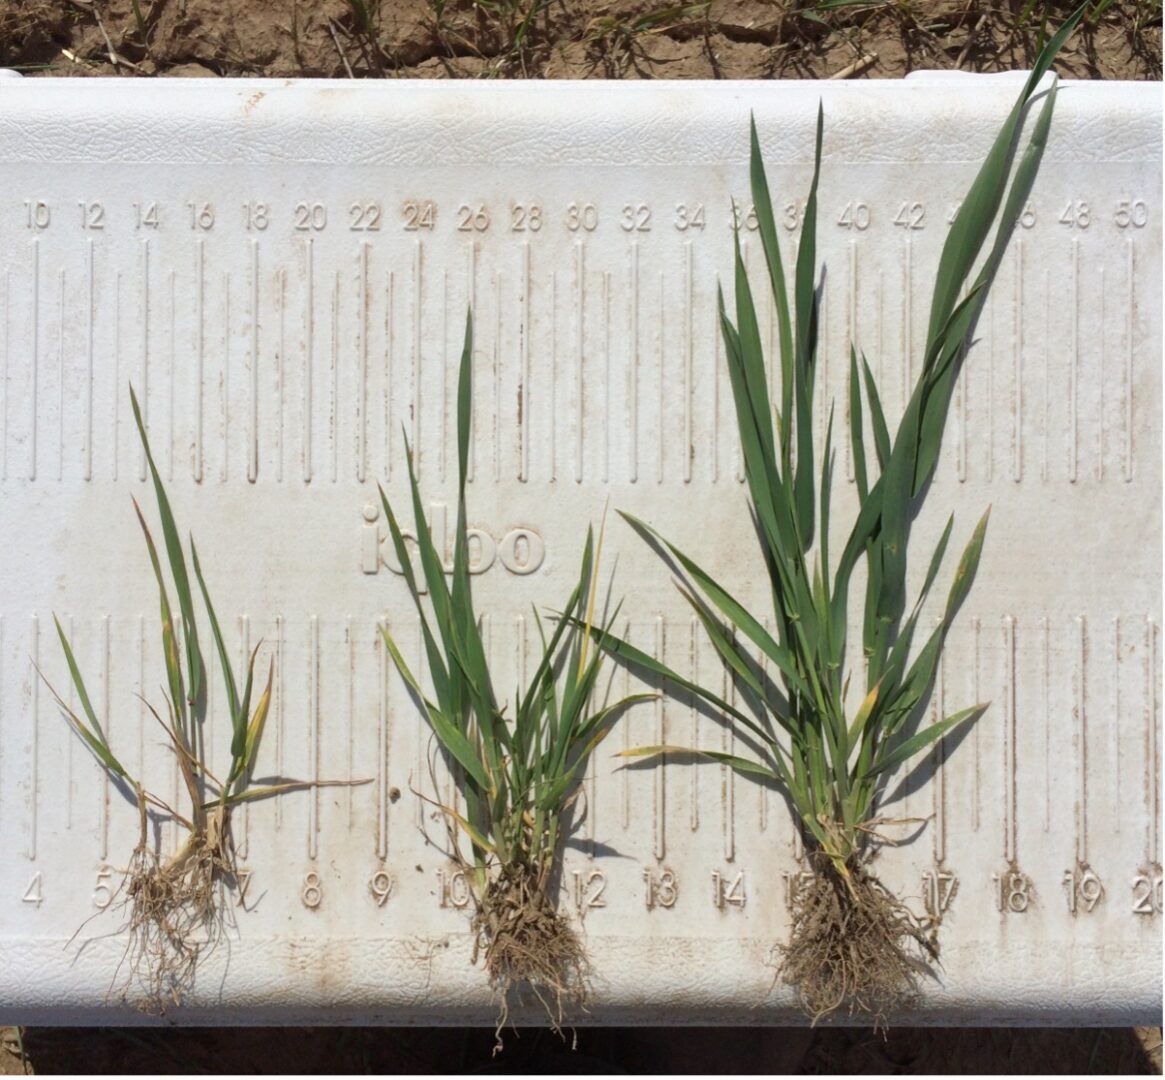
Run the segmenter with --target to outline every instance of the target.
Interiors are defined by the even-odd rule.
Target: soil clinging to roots
[[[471,925],[475,935],[474,963],[482,950],[491,984],[500,994],[501,1002],[497,1028],[500,1049],[500,1033],[509,1018],[509,994],[529,989],[545,1008],[553,1030],[561,1035],[568,1005],[585,1007],[589,986],[589,962],[578,934],[548,896],[546,882],[527,866],[510,866],[489,884]]]
[[[129,944],[123,963],[128,969],[122,997],[128,999],[135,985],[141,996],[134,994],[135,1003],[142,1011],[161,1014],[170,1004],[177,1005],[192,983],[200,954],[215,943],[224,927],[220,894],[224,879],[234,872],[229,839],[222,833],[220,823],[212,819],[211,828],[190,833],[180,852],[163,863],[152,848],[143,841],[135,851],[126,876]]]
[[[783,957],[779,975],[797,988],[803,1007],[814,1023],[838,1009],[847,1008],[850,1016],[862,1014],[872,1018],[875,1029],[884,1028],[888,1015],[908,1004],[917,993],[919,977],[934,974],[929,961],[938,961],[938,948],[933,920],[918,917],[882,885],[860,859],[850,863],[848,881],[818,852],[812,878],[800,886],[794,895],[793,920],[788,944],[779,947]]]

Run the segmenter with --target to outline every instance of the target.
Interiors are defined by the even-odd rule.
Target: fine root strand
[[[120,995],[146,1013],[163,1014],[169,1006],[180,1004],[186,991],[191,988],[200,957],[217,943],[226,927],[224,885],[235,876],[235,858],[229,836],[228,814],[217,810],[210,815],[205,827],[190,832],[178,853],[163,862],[146,839],[144,831],[126,872],[122,906],[129,909],[125,930],[129,936],[126,952],[113,979],[115,988],[123,967],[126,975],[120,986]]]
[[[501,1032],[509,1020],[511,994],[520,1002],[524,991],[529,991],[544,1007],[552,1030],[564,1038],[563,1027],[569,1007],[585,1008],[589,992],[589,963],[579,935],[548,897],[545,881],[527,867],[507,867],[489,883],[472,923],[475,940],[473,961],[484,952],[486,970],[500,1000],[494,1053],[502,1047]]]
[[[889,1016],[910,1003],[917,995],[920,977],[934,974],[931,963],[938,960],[936,929],[931,919],[918,917],[892,893],[857,858],[847,866],[848,876],[843,876],[827,858],[815,857],[812,877],[797,888],[793,901],[793,920],[788,944],[778,947],[781,963],[778,976],[797,989],[801,1005],[814,1024],[838,1010],[871,1019],[875,1030],[884,1030]]]

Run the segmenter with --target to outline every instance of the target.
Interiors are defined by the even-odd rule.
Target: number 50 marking
[[[1144,228],[1148,221],[1148,210],[1145,201],[1140,199],[1129,200],[1124,198],[1118,202],[1114,215],[1114,222],[1118,228],[1126,229],[1130,226],[1137,229]]]

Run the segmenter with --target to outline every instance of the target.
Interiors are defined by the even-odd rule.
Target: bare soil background
[[[921,67],[992,71],[1027,67],[1037,50],[1042,25],[1057,25],[1075,2],[1029,0],[884,0],[839,6],[836,0],[707,0],[679,3],[662,0],[0,0],[0,64],[29,74],[317,77],[775,78],[898,77]],[[1067,77],[1137,79],[1161,77],[1161,0],[1095,0],[1094,11],[1061,54],[1057,66]]]
[[[135,0],[0,0],[0,65],[30,76],[180,77],[589,78],[896,78],[919,68],[995,71],[1030,66],[1044,26],[1055,26],[1076,1],[886,0],[832,7],[829,0],[715,0],[682,4],[663,0]],[[490,1029],[348,1028],[85,1029],[69,1028],[0,1029],[0,1074],[80,1072],[107,1073],[246,1073],[549,1072],[576,1073],[1157,1073],[1162,1071],[1160,1027],[1132,1029],[894,1029],[884,1038],[862,1029],[579,1029],[577,1052],[541,1029],[507,1036],[505,1051],[493,1059]],[[1096,0],[1089,18],[1056,62],[1061,74],[1074,78],[1161,79],[1161,0]]]

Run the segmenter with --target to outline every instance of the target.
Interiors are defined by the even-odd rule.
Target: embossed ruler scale
[[[483,971],[471,969],[467,885],[442,856],[443,827],[416,792],[455,803],[449,778],[377,635],[385,619],[419,665],[419,633],[377,503],[376,484],[405,499],[404,430],[413,441],[434,535],[448,549],[455,520],[455,373],[467,303],[475,310],[475,410],[469,498],[476,597],[500,689],[529,672],[538,639],[531,607],[556,608],[567,596],[585,532],[609,503],[648,519],[762,611],[767,603],[742,485],[740,453],[713,301],[738,224],[756,283],[764,268],[747,187],[747,114],[755,109],[786,249],[791,255],[809,181],[816,102],[826,111],[818,254],[824,265],[817,446],[832,398],[844,407],[850,340],[866,351],[894,418],[918,369],[936,260],[956,204],[1018,90],[1012,77],[871,84],[463,84],[5,80],[0,85],[0,535],[5,556],[0,573],[0,996],[16,1021],[132,1019],[105,995],[125,943],[110,905],[136,838],[137,816],[67,726],[34,664],[65,694],[69,683],[51,617],[64,622],[115,750],[152,787],[179,797],[176,767],[137,694],[157,698],[162,677],[155,597],[130,495],[154,512],[126,388],[135,385],[181,527],[193,530],[233,650],[275,660],[275,697],[258,773],[372,781],[256,803],[235,818],[248,907],[236,909],[237,934],[204,965],[182,1020],[465,1022],[494,1016]],[[979,577],[951,635],[930,706],[934,715],[990,700],[977,727],[933,752],[922,784],[890,783],[893,814],[928,819],[913,841],[879,856],[878,873],[916,906],[943,912],[943,968],[909,1019],[925,1023],[1148,1021],[1160,1011],[1161,122],[1159,86],[1065,83],[1043,168],[1001,268],[956,393],[938,472],[911,549],[912,595],[948,512],[964,538],[989,502],[994,508]],[[733,735],[680,701],[637,706],[601,748],[585,781],[585,811],[567,853],[562,902],[582,919],[597,978],[591,1022],[797,1022],[790,992],[774,985],[770,948],[785,938],[803,853],[780,795],[712,764],[619,770],[610,751],[651,741],[731,748]],[[633,641],[701,680],[723,679],[717,659],[655,556],[612,514],[605,549]],[[835,546],[856,502],[848,447],[838,449]],[[229,757],[229,729],[211,658],[210,759]]]

